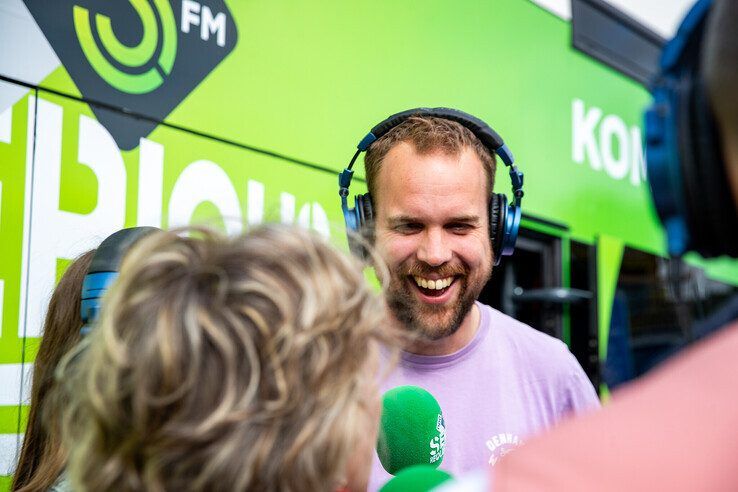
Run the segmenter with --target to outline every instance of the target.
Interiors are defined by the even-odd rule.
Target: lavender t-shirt
[[[503,455],[522,443],[524,439],[550,426],[568,414],[599,406],[599,401],[593,387],[576,360],[563,342],[536,330],[484,304],[477,303],[480,313],[480,326],[473,340],[465,347],[454,354],[442,356],[425,356],[403,353],[399,365],[382,384],[382,391],[401,385],[416,385],[426,389],[436,397],[443,412],[446,428],[446,451],[440,468],[454,475],[492,465]],[[382,468],[375,454],[369,490],[376,490],[392,477]]]

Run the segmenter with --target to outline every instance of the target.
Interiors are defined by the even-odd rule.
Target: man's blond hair
[[[69,474],[74,490],[334,490],[342,482],[352,448],[362,434],[366,420],[363,395],[376,376],[367,366],[374,346],[383,341],[384,306],[367,285],[357,262],[308,232],[271,225],[230,240],[210,231],[195,230],[192,238],[166,232],[147,237],[127,255],[117,281],[105,300],[100,324],[77,352],[69,356],[61,375],[67,382],[71,401],[65,415],[66,442],[70,443]]]

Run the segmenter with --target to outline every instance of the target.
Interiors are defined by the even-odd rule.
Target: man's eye
[[[400,233],[407,234],[413,233],[422,230],[422,225],[418,223],[406,223],[402,224],[398,224],[395,228],[396,231]]]
[[[447,229],[456,234],[464,234],[470,231],[474,227],[470,224],[462,223],[452,223],[447,226]]]

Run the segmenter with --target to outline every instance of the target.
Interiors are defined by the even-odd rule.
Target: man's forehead
[[[446,150],[442,148],[435,148],[420,152],[409,142],[399,142],[391,148],[383,158],[379,171],[381,175],[388,170],[392,170],[402,166],[403,164],[423,170],[421,166],[436,162],[442,162],[449,166],[460,166],[463,164],[470,165],[484,173],[484,166],[474,150],[470,147],[463,147],[458,151]]]
[[[385,197],[385,193],[390,193],[394,196],[399,193],[407,194],[412,193],[434,193],[451,196],[460,194],[467,195],[485,194],[487,187],[486,173],[480,160],[471,149],[456,155],[441,152],[424,154],[418,154],[411,146],[407,145],[403,148],[396,145],[386,156],[379,171],[374,192],[374,198]]]
[[[377,216],[386,219],[391,218],[399,221],[428,223],[445,224],[452,222],[459,222],[471,218],[485,216],[488,202],[482,188],[474,185],[469,186],[463,179],[453,182],[428,179],[428,176],[420,176],[402,183],[396,182],[381,191],[380,204],[376,209]]]
[[[429,147],[421,150],[411,141],[399,141],[389,149],[384,157],[383,161],[404,161],[411,160],[415,163],[419,160],[426,160],[433,157],[443,157],[450,163],[454,162],[459,163],[464,158],[471,158],[478,164],[480,168],[483,168],[482,161],[471,146],[463,146],[457,149],[444,148],[440,146]]]

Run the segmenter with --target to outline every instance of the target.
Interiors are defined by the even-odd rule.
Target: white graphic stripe
[[[30,401],[30,394],[33,365],[32,363],[25,363],[25,370],[23,364],[0,364],[0,381],[3,381],[0,385],[0,406],[16,406],[20,403],[27,405]]]
[[[12,475],[15,469],[20,449],[20,444],[22,441],[23,435],[17,434],[0,434],[0,475]]]
[[[4,280],[0,279],[0,337],[2,336],[3,326],[3,318],[4,296]],[[2,187],[0,182],[0,199],[1,197],[1,193]]]
[[[28,279],[31,218],[31,209],[33,185],[33,178],[35,139],[36,98],[29,95],[28,102],[28,120],[27,124],[26,169],[24,200],[24,216],[21,273],[21,282],[19,312],[18,337],[21,338],[25,336],[27,316]]]
[[[139,187],[137,226],[145,226],[162,227],[163,162],[164,158],[164,148],[161,144],[141,138],[139,149]]]
[[[7,143],[11,143],[12,133],[12,107],[9,107],[3,111],[0,109],[0,142]],[[3,89],[5,89],[5,83],[0,86],[0,92],[4,92]]]

